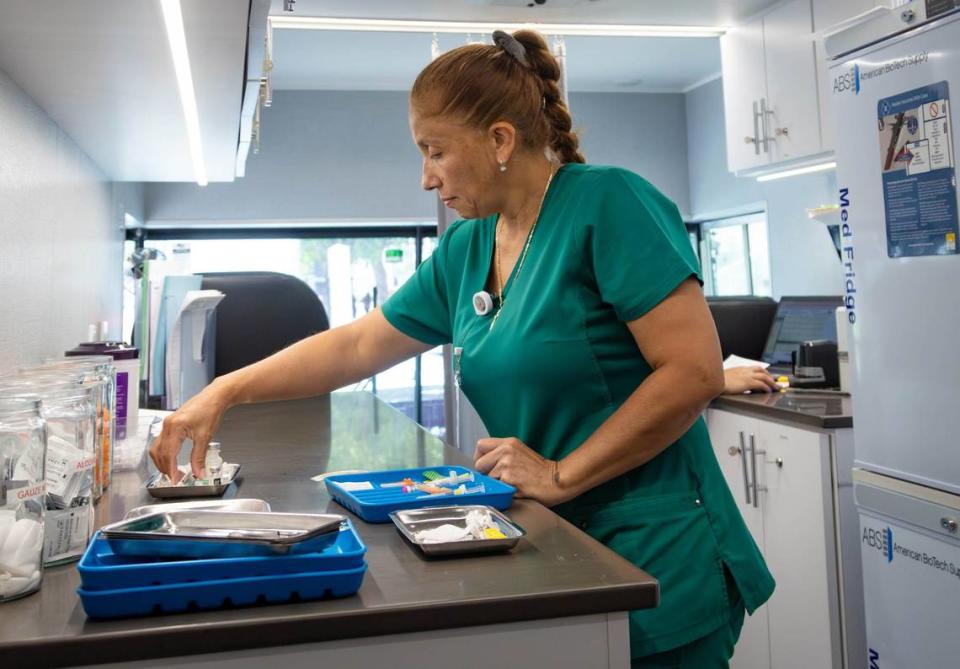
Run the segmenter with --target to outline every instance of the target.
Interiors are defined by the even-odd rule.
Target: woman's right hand
[[[724,371],[724,394],[739,394],[756,391],[767,393],[780,390],[776,380],[763,367],[735,367]]]
[[[190,459],[193,475],[198,478],[202,477],[207,446],[220,424],[224,413],[230,406],[230,393],[222,381],[216,380],[164,419],[161,433],[151,444],[149,451],[152,460],[159,471],[167,475],[176,484],[183,475],[178,468],[177,461],[184,439],[192,439],[193,445]]]

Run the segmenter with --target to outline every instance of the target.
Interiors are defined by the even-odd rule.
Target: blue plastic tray
[[[464,467],[441,465],[440,466],[410,469],[389,470],[370,473],[333,475],[325,479],[327,489],[334,500],[364,520],[373,523],[390,522],[389,513],[398,510],[467,504],[485,504],[503,511],[511,506],[516,489],[512,486]],[[472,472],[475,478],[468,486],[483,484],[486,492],[460,495],[443,495],[416,499],[425,493],[405,493],[399,488],[380,488],[381,484],[395,482],[408,478],[421,482],[425,471],[435,471],[445,477],[450,470],[460,474]],[[342,488],[338,483],[368,481],[375,487],[371,490],[349,491]]]
[[[287,603],[353,595],[360,587],[367,568],[365,564],[355,569],[190,582],[145,587],[108,590],[86,590],[80,587],[77,592],[87,615],[92,618],[116,618],[246,606],[263,603]]]
[[[334,542],[319,552],[299,554],[215,559],[156,559],[118,555],[113,552],[109,542],[98,531],[78,565],[82,588],[87,591],[145,587],[191,582],[356,569],[364,564],[366,547],[348,520]]]

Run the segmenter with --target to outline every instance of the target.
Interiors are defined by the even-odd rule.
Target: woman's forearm
[[[689,429],[708,404],[723,389],[723,377],[721,371],[692,370],[681,364],[667,364],[651,373],[620,407],[582,444],[558,464],[559,478],[557,482],[568,498],[573,498],[599,485],[650,461],[678,439]]]

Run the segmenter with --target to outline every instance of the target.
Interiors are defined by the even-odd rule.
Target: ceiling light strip
[[[837,166],[837,162],[827,162],[824,163],[770,173],[756,177],[757,182],[764,182],[805,174],[835,169]]]
[[[548,35],[583,36],[664,37],[717,37],[727,32],[725,27],[609,24],[579,24],[523,23],[519,24],[484,22],[480,23],[449,21],[392,20],[311,17],[270,16],[271,28],[310,30],[437,33],[491,33],[495,30],[514,31],[524,29],[532,29]]]
[[[180,0],[160,0],[161,7],[171,54],[173,60],[181,104],[185,120],[189,147],[195,178],[198,185],[206,186],[208,182],[203,155],[198,111],[187,46]]]

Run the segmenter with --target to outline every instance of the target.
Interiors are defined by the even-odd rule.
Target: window
[[[431,224],[417,227],[417,234],[391,236],[389,229],[377,228],[383,234],[353,234],[353,229],[338,228],[335,237],[329,233],[298,236],[242,238],[242,232],[229,231],[230,238],[195,238],[205,233],[216,237],[220,231],[183,231],[179,239],[172,231],[164,231],[163,239],[151,239],[149,231],[143,246],[155,250],[163,260],[165,274],[194,274],[241,271],[274,271],[298,277],[316,292],[325,308],[332,328],[353,321],[379,306],[413,274],[416,268],[418,243],[422,257],[427,258],[436,246],[436,226]],[[369,390],[443,438],[444,432],[443,386],[444,374],[442,350],[438,347],[416,359],[406,361],[344,390]],[[125,313],[125,323],[133,318]]]
[[[770,267],[766,217],[763,212],[748,215],[710,221],[702,224],[703,251],[702,255],[703,269],[709,295],[771,295]]]

